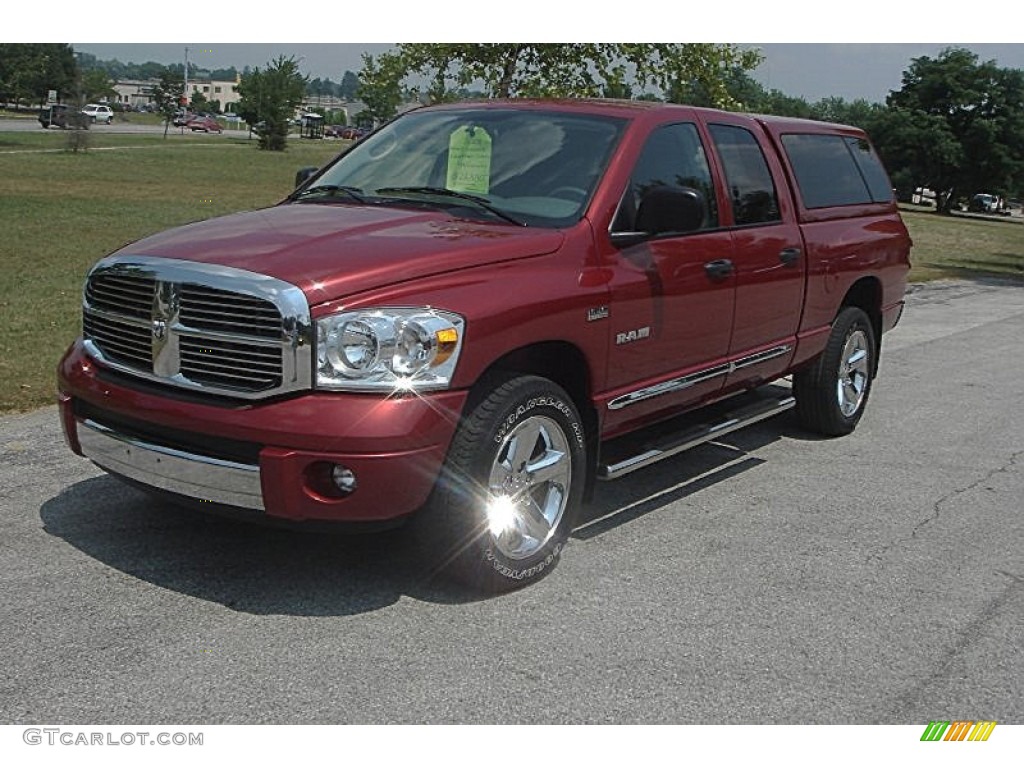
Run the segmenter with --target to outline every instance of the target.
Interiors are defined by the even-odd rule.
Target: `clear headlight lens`
[[[319,319],[317,323],[317,387],[329,389],[364,391],[393,391],[397,389],[444,389],[450,385],[463,338],[464,320],[456,314],[428,308],[384,308],[337,314]]]

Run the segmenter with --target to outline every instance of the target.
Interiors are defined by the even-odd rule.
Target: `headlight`
[[[450,384],[462,343],[464,320],[457,314],[428,308],[383,308],[332,315],[317,320],[317,386],[324,389],[377,391],[445,389]]]

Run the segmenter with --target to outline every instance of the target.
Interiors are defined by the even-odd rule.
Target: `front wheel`
[[[494,386],[471,409],[455,434],[442,475],[420,523],[420,539],[428,547],[428,554],[456,578],[483,592],[501,592],[536,581],[555,566],[578,516],[585,480],[585,438],[583,424],[574,403],[558,385],[537,376],[516,376]]]
[[[866,406],[874,374],[877,351],[874,330],[866,312],[856,307],[844,307],[835,320],[825,349],[811,366],[794,375],[793,389],[797,404],[797,414],[802,426],[811,431],[828,436],[844,435],[853,431],[860,419]]]

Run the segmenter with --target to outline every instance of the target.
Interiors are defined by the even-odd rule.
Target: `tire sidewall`
[[[463,573],[477,573],[479,579],[472,579],[488,590],[501,591],[529,583],[541,577],[556,564],[578,517],[585,484],[586,435],[583,422],[574,403],[560,387],[545,379],[530,376],[514,379],[495,389],[491,395],[501,394],[500,405],[479,421],[483,428],[469,435],[460,435],[455,441],[468,437],[473,450],[473,458],[464,477],[476,491],[458,493],[462,509],[457,511],[471,527],[471,541],[463,554]],[[527,419],[542,416],[553,420],[564,433],[570,456],[571,475],[565,507],[553,533],[535,554],[514,560],[501,551],[489,529],[484,503],[492,467],[507,436]]]
[[[851,433],[855,429],[865,410],[870,396],[877,363],[878,340],[869,316],[861,308],[848,306],[842,309],[834,321],[825,348],[812,365],[797,372],[793,381],[793,391],[797,401],[797,413],[802,426],[809,431],[829,437],[841,436]],[[848,416],[843,413],[839,403],[838,388],[845,347],[852,334],[859,330],[864,331],[869,355],[866,388],[856,411]]]

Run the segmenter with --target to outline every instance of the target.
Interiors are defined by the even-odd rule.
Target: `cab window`
[[[699,222],[695,222],[694,231],[718,227],[718,213],[713,184],[706,153],[695,125],[687,122],[658,127],[648,138],[635,167],[612,226],[612,232],[628,232],[638,230],[637,215],[644,197],[657,188],[673,188],[695,191],[700,198],[706,211]]]
[[[734,223],[738,226],[764,224],[781,220],[777,191],[765,157],[757,140],[749,130],[738,126],[714,124],[709,126],[711,136],[724,170],[729,197],[733,211]]]

